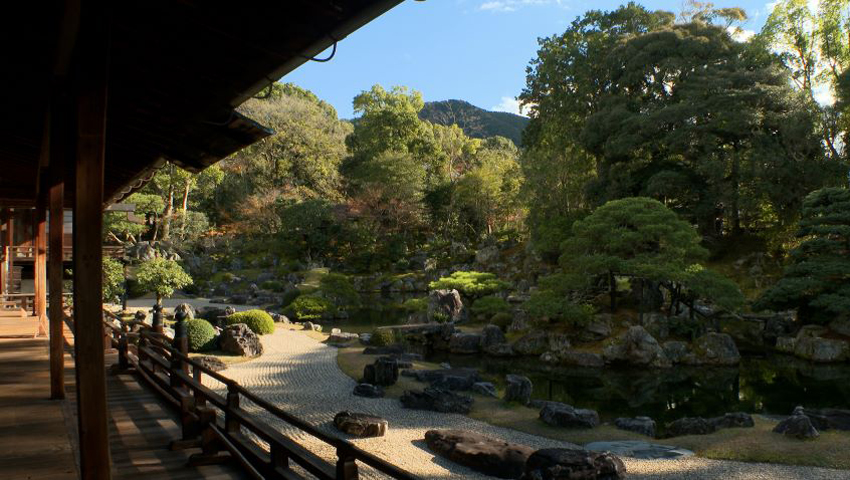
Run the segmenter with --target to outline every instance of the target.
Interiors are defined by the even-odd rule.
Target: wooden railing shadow
[[[235,461],[251,476],[258,479],[290,479],[305,478],[293,469],[296,465],[313,477],[323,480],[353,480],[359,478],[358,464],[363,464],[391,478],[402,480],[413,480],[417,477],[357,447],[345,440],[328,434],[309,423],[288,413],[228,378],[210,369],[188,356],[186,337],[177,338],[171,343],[165,335],[139,323],[136,332],[129,331],[128,324],[122,322],[109,312],[104,312],[105,342],[118,350],[118,363],[115,368],[121,372],[133,370],[179,412],[182,437],[170,443],[172,449],[201,449],[190,457],[190,465],[201,465]],[[336,451],[336,463],[332,464],[261,420],[259,416],[239,405],[244,401],[330,446]],[[204,376],[219,382],[227,392],[222,395],[203,383]]]

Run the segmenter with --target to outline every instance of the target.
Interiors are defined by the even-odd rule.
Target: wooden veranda
[[[102,302],[102,210],[144,185],[167,160],[195,172],[269,135],[271,131],[240,114],[235,108],[274,82],[394,6],[402,0],[304,0],[255,2],[55,0],[17,3],[1,34],[5,73],[1,80],[6,110],[0,130],[0,247],[14,246],[8,221],[12,212],[30,209],[33,216],[33,240],[26,256],[34,271],[33,311],[14,312],[20,305],[1,305],[0,344],[0,434],[0,470],[5,478],[157,478],[156,471],[166,478],[239,478],[242,474],[264,478],[302,478],[282,460],[302,460],[313,457],[239,409],[239,397],[262,402],[237,385],[229,385],[224,401],[185,374],[192,362],[154,332],[133,338],[129,332],[114,331],[105,350]],[[369,464],[398,478],[411,478],[330,437],[341,455],[335,467],[317,463],[306,471],[318,478],[357,478],[357,462]],[[182,447],[205,446],[211,451],[227,446],[236,462],[202,471],[187,464],[189,452],[168,450],[162,441],[184,439]],[[73,261],[73,335],[68,335],[63,302],[63,261]],[[192,405],[190,397],[218,409],[229,420],[222,426]],[[250,446],[251,438],[239,436],[243,428],[264,439],[273,450],[263,453]],[[73,212],[73,233],[70,247],[64,239],[64,211]],[[58,421],[62,405],[72,405],[72,423]],[[109,355],[116,355],[118,375],[107,375]],[[14,268],[0,272],[5,286]],[[151,387],[135,383],[146,377]]]

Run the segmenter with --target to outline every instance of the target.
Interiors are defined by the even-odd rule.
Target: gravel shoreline
[[[492,425],[460,415],[403,409],[397,399],[366,399],[350,394],[356,382],[342,372],[336,362],[337,349],[323,344],[298,331],[279,329],[274,333],[263,337],[265,354],[256,360],[231,366],[223,373],[289,412],[306,420],[335,435],[342,435],[332,427],[333,415],[342,410],[359,411],[385,417],[390,423],[386,437],[352,440],[356,445],[425,479],[469,478],[482,480],[490,478],[436,456],[423,443],[424,434],[426,430],[452,428],[472,431],[509,442],[524,444],[534,448],[563,447],[571,444]],[[630,479],[674,480],[705,479],[744,480],[793,479],[808,480],[850,480],[850,471],[821,468],[749,463],[705,459],[691,456],[672,460],[640,460],[624,458]],[[329,459],[335,459],[335,451],[319,441],[292,428],[276,418],[263,414],[265,420],[316,453]],[[386,478],[379,474],[361,467],[361,478]]]

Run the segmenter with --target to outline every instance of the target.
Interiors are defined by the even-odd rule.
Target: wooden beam
[[[7,293],[13,293],[12,285],[14,278],[14,256],[12,253],[11,249],[14,245],[14,214],[10,211],[6,223],[6,245],[10,249],[7,250],[9,254],[6,267],[7,269]]]
[[[65,158],[70,150],[69,125],[71,121],[67,96],[62,89],[62,82],[58,82],[53,97],[51,113],[49,177],[49,245],[48,272],[49,294],[50,372],[50,399],[65,399],[64,381],[63,296],[63,281],[64,267],[63,263],[64,243],[64,202]]]
[[[2,227],[0,227],[0,253],[0,273],[0,295],[6,294],[7,284],[7,275],[8,277],[7,269],[8,259],[7,257],[9,253],[6,242],[7,242],[5,229],[6,227],[6,221],[10,216],[9,208],[0,209],[0,223],[2,223]]]
[[[103,341],[102,300],[102,220],[107,99],[109,40],[108,2],[104,0],[93,0],[82,5],[77,43],[74,91],[76,114],[75,203],[73,225],[74,291],[74,306],[77,396],[79,431],[80,471],[82,480],[110,480],[112,476],[109,440]]]

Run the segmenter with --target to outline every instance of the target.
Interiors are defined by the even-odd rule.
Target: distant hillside
[[[458,124],[468,136],[476,138],[485,138],[498,135],[511,139],[517,146],[521,146],[521,134],[530,119],[512,113],[488,111],[461,100],[445,100],[447,101],[427,102],[419,115],[421,119],[444,125]]]

